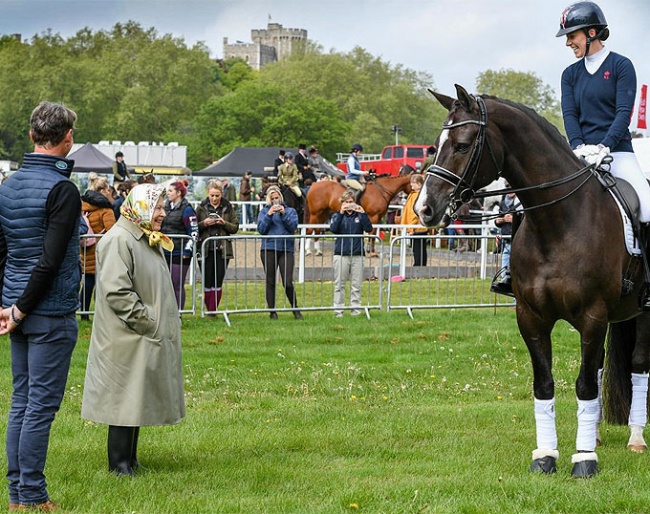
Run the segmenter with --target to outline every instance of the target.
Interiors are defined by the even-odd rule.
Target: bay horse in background
[[[639,311],[639,297],[645,282],[643,258],[628,253],[620,211],[608,190],[615,178],[582,163],[556,128],[526,106],[489,96],[474,97],[456,84],[457,99],[431,92],[449,112],[438,138],[436,162],[429,170],[415,206],[423,224],[430,227],[439,226],[462,203],[470,200],[476,190],[503,175],[517,194],[525,211],[524,219],[512,241],[510,269],[516,302],[517,325],[532,360],[537,446],[533,452],[531,470],[553,474],[559,456],[556,426],[551,332],[558,319],[566,320],[580,333],[581,364],[575,388],[578,402],[576,452],[572,457],[572,476],[587,478],[598,472],[596,448],[600,442],[599,425],[603,409],[606,421],[630,426],[629,449],[635,452],[646,451],[643,431],[647,417],[648,371],[650,367],[650,313]],[[632,190],[626,183],[617,180],[618,190]]]
[[[410,175],[401,175],[397,176],[380,176],[373,180],[367,182],[365,190],[359,199],[359,203],[364,209],[373,225],[379,223],[388,210],[388,206],[393,197],[402,191],[410,192]],[[330,215],[340,210],[341,204],[339,199],[347,187],[336,181],[318,181],[311,186],[307,195],[303,221],[307,224],[324,224],[328,223]],[[374,249],[374,239],[371,239],[369,255],[376,256]],[[322,230],[308,229],[306,234],[322,233]],[[317,254],[321,251],[317,243],[316,249]]]
[[[301,197],[297,197],[293,190],[289,187],[283,184],[278,184],[283,198],[285,203],[290,207],[294,208],[297,212],[299,220],[303,219],[304,215],[304,209],[305,199],[304,195]]]

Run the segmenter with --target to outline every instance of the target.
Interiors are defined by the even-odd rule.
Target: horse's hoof
[[[534,460],[529,469],[533,472],[540,472],[546,474],[552,474],[557,472],[556,462],[556,458],[550,456],[546,456],[541,458]]]
[[[646,449],[646,445],[637,445],[629,444],[627,447],[631,452],[636,453],[641,453],[639,454],[645,453]]]
[[[308,250],[305,252],[305,256],[309,256],[312,255],[312,252]]]
[[[317,251],[316,254],[316,256],[323,256],[323,253],[321,251]]]
[[[572,455],[572,461],[574,465],[572,471],[572,476],[576,478],[590,478],[597,474],[599,471],[597,463],[598,462],[598,458],[595,452],[585,452]]]

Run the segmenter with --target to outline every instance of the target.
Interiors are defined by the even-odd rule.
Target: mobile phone
[[[280,203],[281,203],[279,199],[275,199],[274,201],[273,199],[273,205],[276,206],[280,205]]]
[[[218,214],[214,213],[210,213],[209,216],[211,218],[219,218]]]

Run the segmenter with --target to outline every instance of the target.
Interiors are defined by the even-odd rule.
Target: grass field
[[[650,478],[648,456],[627,453],[627,427],[603,426],[603,447],[599,449],[601,473],[591,480],[575,480],[570,475],[576,427],[574,382],[579,368],[578,335],[565,324],[556,326],[554,353],[560,459],[557,475],[541,476],[528,472],[535,437],[529,356],[517,332],[513,309],[417,311],[414,322],[404,312],[374,312],[371,319],[346,317],[335,320],[330,312],[309,312],[301,323],[285,312],[273,323],[265,314],[238,315],[231,328],[218,318],[183,317],[183,335],[187,418],[178,426],[141,429],[139,459],[149,470],[132,479],[118,478],[107,473],[105,426],[87,423],[80,418],[83,381],[91,323],[82,322],[66,396],[53,428],[47,471],[50,495],[66,512],[99,513],[637,513],[650,511],[646,486]],[[5,426],[11,387],[7,339],[1,354],[2,432]]]

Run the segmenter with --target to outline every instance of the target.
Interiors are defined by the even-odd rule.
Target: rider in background
[[[348,187],[354,190],[355,194],[355,202],[359,204],[359,198],[366,186],[365,182],[365,178],[370,172],[362,170],[360,164],[358,156],[363,152],[363,146],[359,143],[354,143],[351,148],[351,152],[347,161],[347,170],[346,183]]]
[[[302,192],[299,186],[300,175],[298,167],[293,161],[294,157],[291,152],[285,152],[285,162],[278,167],[278,183],[281,185],[287,186],[294,194],[298,202],[301,202],[302,196]]]
[[[566,46],[570,47],[579,61],[566,68],[563,73],[561,82],[563,119],[567,136],[575,154],[589,163],[599,165],[607,155],[612,155],[611,174],[630,183],[638,194],[641,206],[640,219],[645,228],[646,248],[650,242],[650,188],[633,150],[629,125],[636,95],[637,82],[634,66],[629,59],[606,48],[603,43],[609,36],[606,19],[598,5],[592,2],[578,2],[567,7],[562,13],[557,37],[566,36]],[[650,298],[644,298],[644,303],[650,310]]]

